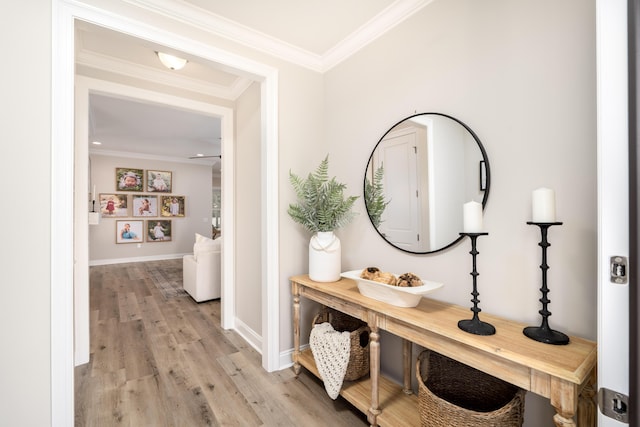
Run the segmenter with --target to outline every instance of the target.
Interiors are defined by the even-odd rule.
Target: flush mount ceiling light
[[[160,60],[163,65],[168,68],[174,70],[180,70],[185,66],[188,61],[185,59],[161,52],[155,51]]]

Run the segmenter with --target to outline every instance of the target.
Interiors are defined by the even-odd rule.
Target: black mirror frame
[[[417,113],[402,119],[389,128],[382,136],[376,144],[371,152],[366,165],[363,183],[363,196],[366,188],[367,172],[368,168],[372,161],[373,155],[379,145],[389,133],[397,126],[403,122],[417,116],[434,115],[445,117],[456,122],[465,128],[472,136],[476,142],[481,152],[485,167],[486,174],[485,178],[486,186],[482,202],[483,212],[488,200],[491,186],[491,176],[489,160],[485,149],[479,138],[473,130],[463,122],[447,114],[432,112]],[[388,241],[382,234],[374,224],[369,212],[366,202],[366,197],[362,197],[365,202],[365,208],[369,217],[371,224],[381,238],[391,246],[404,252],[416,255],[426,255],[441,252],[459,243],[465,236],[459,236],[447,245],[432,251],[422,252],[413,252],[399,247]]]

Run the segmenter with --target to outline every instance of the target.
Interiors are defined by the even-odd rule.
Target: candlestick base
[[[472,319],[459,320],[458,327],[462,330],[466,332],[478,335],[493,335],[496,331],[494,326],[488,323],[479,320],[479,313],[481,310],[479,307],[480,300],[478,299],[479,293],[477,289],[477,277],[479,274],[476,267],[476,258],[479,253],[476,248],[477,246],[477,237],[487,235],[489,234],[486,232],[473,232],[469,233],[465,232],[459,234],[462,236],[470,236],[472,250],[469,252],[472,256],[472,261],[473,269],[471,273],[473,282],[472,300],[473,304],[471,311],[474,313]]]
[[[543,343],[557,345],[564,345],[569,344],[570,340],[568,336],[562,332],[556,331],[544,326],[536,327],[530,326],[532,327],[525,327],[523,330],[524,335],[532,339]]]
[[[458,321],[458,327],[463,331],[477,335],[481,335],[486,336],[495,334],[496,330],[494,326],[486,322],[482,321],[475,317],[473,319],[463,320]]]

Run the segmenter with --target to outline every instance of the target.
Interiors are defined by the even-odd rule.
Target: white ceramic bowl
[[[393,286],[361,278],[360,276],[362,269],[340,273],[341,276],[356,281],[359,290],[362,295],[399,307],[415,307],[423,296],[442,287],[442,283],[424,280],[422,286],[414,287],[401,287]]]

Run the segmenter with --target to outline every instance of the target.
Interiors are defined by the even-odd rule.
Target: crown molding
[[[157,155],[145,153],[128,152],[115,150],[111,150],[89,149],[89,155],[116,157],[120,157],[134,159],[139,159],[170,162],[175,163],[184,163],[192,165],[200,165],[213,167],[216,163],[220,164],[220,160],[200,159],[192,159]]]
[[[132,5],[170,18],[212,34],[244,45],[295,64],[321,73],[326,72],[358,51],[433,1],[434,0],[398,0],[346,38],[321,56],[308,51],[203,9],[180,0],[122,0]]]
[[[404,21],[435,0],[398,0],[326,52],[322,57],[323,70],[327,71],[334,67]]]
[[[207,33],[233,41],[282,59],[316,71],[321,71],[322,65],[320,56],[312,53],[221,16],[214,14],[209,11],[187,3],[181,0],[122,0],[126,3],[167,17],[189,26],[197,28]]]
[[[251,80],[243,77],[238,77],[229,87],[198,79],[194,79],[173,73],[167,72],[150,67],[113,57],[96,53],[88,50],[80,50],[76,56],[76,64],[110,72],[134,78],[147,80],[156,83],[198,93],[201,93],[219,98],[233,101],[251,84]]]

